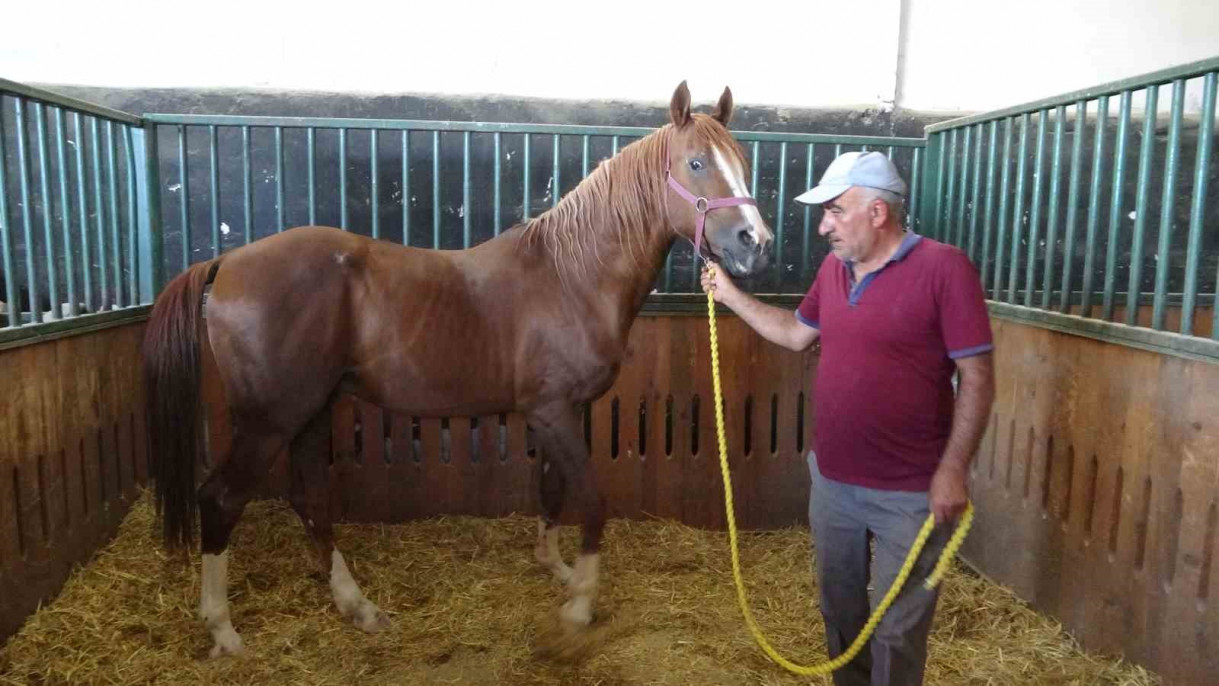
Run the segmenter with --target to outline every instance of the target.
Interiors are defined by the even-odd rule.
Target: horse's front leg
[[[544,546],[548,549],[538,556],[562,578],[566,577],[569,599],[562,608],[561,617],[565,624],[577,628],[586,626],[591,622],[598,584],[599,547],[605,523],[605,502],[597,487],[595,475],[581,432],[579,412],[573,406],[562,404],[543,408],[533,414],[531,422],[543,443],[543,448],[550,463],[549,470],[560,470],[561,481],[567,484],[583,512],[581,553],[569,573],[558,556],[557,545],[551,546],[553,528],[557,523],[557,507],[552,520],[544,522],[539,531],[539,550]],[[543,490],[545,494],[547,477],[543,474]],[[540,540],[545,534],[547,541]]]

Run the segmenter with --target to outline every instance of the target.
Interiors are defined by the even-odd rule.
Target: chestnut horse
[[[732,93],[726,88],[711,115],[691,114],[689,90],[682,81],[670,100],[670,122],[609,158],[550,210],[468,250],[415,249],[326,227],[300,227],[265,238],[193,266],[172,280],[155,301],[142,346],[156,501],[167,549],[191,549],[197,516],[202,556],[200,616],[214,639],[213,656],[242,652],[242,642],[231,623],[227,600],[228,540],[245,506],[269,472],[276,454],[317,419],[341,391],[394,411],[428,418],[521,412],[537,436],[544,458],[536,558],[565,582],[570,596],[559,613],[566,624],[578,628],[591,622],[605,512],[582,434],[581,407],[608,391],[618,372],[631,327],[676,237],[693,240],[702,254],[740,277],[764,270],[773,236],[746,190],[747,161],[726,127],[732,112]],[[335,544],[327,508],[327,455],[292,453],[290,502],[305,526],[340,613],[367,632],[389,625],[386,615],[363,595]],[[232,417],[232,443],[197,491],[195,476],[202,444],[199,422],[200,337],[205,326]],[[568,488],[583,509],[581,553],[571,568],[559,556],[556,526]],[[200,303],[206,285],[212,285],[203,320]]]

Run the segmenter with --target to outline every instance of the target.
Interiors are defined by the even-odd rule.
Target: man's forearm
[[[800,352],[805,346],[803,341],[798,341],[794,333],[795,328],[805,326],[799,322],[792,311],[784,308],[767,304],[741,291],[737,291],[731,298],[724,303],[727,306],[757,332],[772,343]]]
[[[967,470],[977,450],[986,427],[994,396],[994,383],[990,365],[987,364],[984,371],[976,371],[971,374],[962,373],[959,384],[950,436],[940,466]]]

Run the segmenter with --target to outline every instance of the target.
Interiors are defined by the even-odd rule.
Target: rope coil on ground
[[[929,515],[916,538],[904,563],[894,582],[850,647],[838,657],[816,665],[806,666],[797,664],[783,657],[769,644],[754,618],[749,608],[740,568],[732,491],[727,456],[727,448],[723,417],[714,293],[708,290],[707,296],[716,426],[730,542],[732,567],[739,605],[752,635],[757,643],[771,659],[792,673],[804,676],[828,674],[846,665],[863,649],[884,614],[900,592],[934,527],[934,515]],[[957,528],[942,552],[936,567],[923,584],[928,589],[934,588],[944,576],[970,528],[974,512],[972,503],[968,502]]]

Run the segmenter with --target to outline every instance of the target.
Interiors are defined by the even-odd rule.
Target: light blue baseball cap
[[[795,198],[795,201],[805,204],[821,204],[834,199],[854,186],[870,187],[890,191],[904,197],[907,192],[907,187],[891,160],[880,152],[848,152],[842,154],[834,160],[826,170],[818,184]]]

